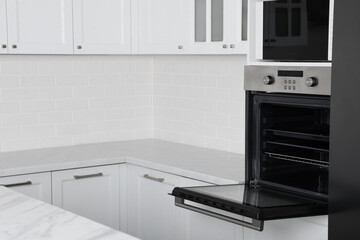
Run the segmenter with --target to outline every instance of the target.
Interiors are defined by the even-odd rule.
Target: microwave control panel
[[[331,91],[331,67],[291,67],[269,66],[245,66],[245,90],[258,91],[274,92],[307,94],[330,95]]]

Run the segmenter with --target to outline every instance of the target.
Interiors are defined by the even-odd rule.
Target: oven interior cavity
[[[282,185],[290,188],[294,188],[319,194],[328,194],[329,154],[329,133],[330,111],[328,107],[322,107],[302,106],[267,103],[260,104],[260,121],[259,132],[260,142],[259,146],[260,150],[260,180],[270,183]]]

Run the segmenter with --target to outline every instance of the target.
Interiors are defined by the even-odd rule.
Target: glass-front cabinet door
[[[198,53],[231,54],[247,53],[247,0],[240,1],[238,0],[194,0],[194,8],[191,18],[193,19],[191,36],[192,50]]]

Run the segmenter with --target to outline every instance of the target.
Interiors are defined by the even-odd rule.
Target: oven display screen
[[[283,70],[279,70],[278,72],[278,76],[281,77],[303,77],[304,73],[303,75],[303,71],[297,71]]]

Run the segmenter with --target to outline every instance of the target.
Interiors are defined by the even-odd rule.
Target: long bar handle
[[[26,185],[30,185],[33,183],[30,181],[26,181],[24,182],[13,183],[7,184],[1,184],[1,186],[8,187],[22,186]]]
[[[176,206],[184,208],[190,210],[213,217],[232,223],[240,225],[254,230],[261,231],[263,230],[264,221],[253,219],[251,223],[241,220],[227,216],[216,213],[206,210],[193,206],[184,203],[184,199],[179,197],[175,197],[175,204]]]
[[[159,182],[164,182],[165,179],[163,178],[159,178],[153,177],[148,174],[144,174],[143,176],[144,178]]]
[[[95,177],[99,177],[104,175],[102,174],[104,173],[100,172],[95,174],[81,175],[75,175],[73,176],[75,180],[76,179],[77,181],[77,179],[81,179]]]

